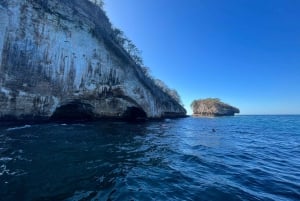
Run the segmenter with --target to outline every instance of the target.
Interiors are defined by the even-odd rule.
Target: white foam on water
[[[6,169],[6,165],[1,165],[0,168],[0,176],[1,176],[8,172],[7,167]]]
[[[1,157],[0,160],[1,161],[3,162],[4,160],[4,162],[13,160],[13,158],[7,157]]]
[[[29,128],[32,126],[30,125],[25,125],[20,127],[16,127],[5,129],[8,131],[18,130],[23,129]]]

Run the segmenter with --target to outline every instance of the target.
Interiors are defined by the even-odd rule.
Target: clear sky
[[[171,88],[175,88],[180,95],[187,110],[191,114],[190,103],[195,99],[210,97],[216,97],[239,108],[242,114],[300,114],[300,0],[295,0],[106,0],[104,7],[113,25],[123,30],[142,52],[145,65],[149,67],[153,76],[164,81]]]

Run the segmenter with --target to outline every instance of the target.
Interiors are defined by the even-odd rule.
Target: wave
[[[32,126],[30,125],[23,125],[25,126],[15,127],[14,127],[6,129],[7,131],[11,131],[24,129],[29,128]]]

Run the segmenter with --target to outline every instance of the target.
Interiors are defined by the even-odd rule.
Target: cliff
[[[23,120],[78,119],[117,118],[153,118],[176,117],[184,116],[186,111],[177,101],[157,87],[152,80],[145,76],[141,68],[135,63],[127,52],[119,45],[114,40],[110,22],[101,8],[86,0],[0,0],[0,120]]]
[[[240,112],[238,108],[234,107],[220,101],[220,99],[214,98],[210,98],[206,99],[201,99],[193,101],[191,105],[193,111],[193,115],[198,116],[232,116],[236,113],[238,113]]]

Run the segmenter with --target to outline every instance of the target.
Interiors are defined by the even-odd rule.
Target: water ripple
[[[285,201],[300,200],[300,157],[300,116],[238,116],[219,118],[191,118],[134,124],[130,124],[122,122],[101,122],[82,124],[50,124],[26,126],[0,126],[0,196],[2,200],[65,200],[69,201],[100,200],[129,200],[166,200],[170,201],[193,200],[281,200]]]

